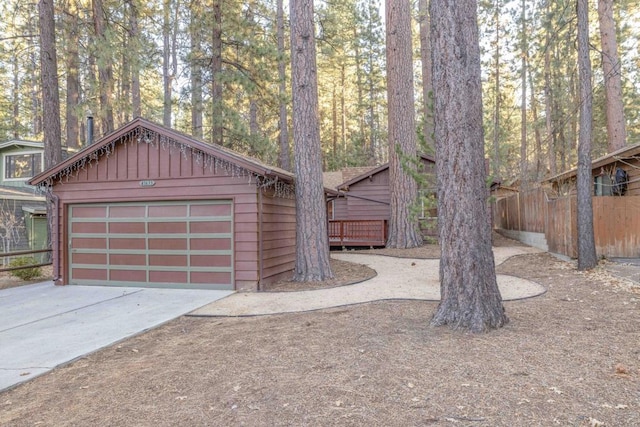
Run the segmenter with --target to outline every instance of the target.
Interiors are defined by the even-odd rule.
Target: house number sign
[[[151,187],[155,185],[155,181],[151,180],[141,180],[140,182],[140,186],[143,187]]]

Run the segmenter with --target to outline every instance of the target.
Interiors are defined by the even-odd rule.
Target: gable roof
[[[362,173],[347,180],[338,186],[338,190],[346,190],[350,186],[354,184],[364,180],[376,174],[388,169],[390,165],[388,161],[387,163],[374,168],[370,168]],[[424,154],[420,154],[421,159],[435,164],[435,160],[432,156]]]
[[[116,143],[123,143],[127,141],[127,137],[136,137],[139,143],[145,143],[174,146],[178,146],[183,153],[189,152],[196,157],[203,158],[203,161],[219,161],[230,166],[234,169],[229,173],[244,173],[251,175],[292,184],[294,180],[294,176],[291,172],[265,164],[256,159],[241,154],[223,146],[210,144],[180,132],[152,122],[142,118],[136,118],[118,129],[106,135],[92,144],[84,148],[67,159],[32,178],[29,182],[32,185],[50,185],[57,179],[76,173],[79,169],[98,161],[100,157],[111,154],[115,148]],[[237,167],[242,171],[235,171]]]
[[[14,146],[23,147],[27,147],[40,149],[44,149],[44,144],[42,141],[20,140],[15,139],[1,143],[0,144],[0,150],[10,147]]]
[[[628,146],[627,146],[598,158],[592,161],[591,170],[619,161],[623,161],[631,159],[640,154],[640,143]],[[569,170],[545,179],[543,182],[552,182],[565,180],[577,175],[577,168]]]

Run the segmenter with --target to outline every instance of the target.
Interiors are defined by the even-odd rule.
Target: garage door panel
[[[110,250],[146,250],[147,242],[145,238],[109,238],[109,246]]]
[[[229,283],[232,279],[232,272],[191,272],[191,283],[197,283],[204,284],[208,283],[215,284],[225,284]]]
[[[184,250],[188,249],[188,241],[184,238],[148,238],[148,248],[151,250]]]
[[[106,253],[71,253],[72,262],[76,264],[85,264],[89,265],[94,264],[104,265],[108,261]]]
[[[149,271],[149,281],[157,283],[176,283],[180,284],[188,282],[188,272],[184,271],[155,271],[151,270],[153,271]]]
[[[143,234],[146,232],[145,223],[123,222],[109,223],[109,233],[114,234]]]
[[[114,205],[109,205],[109,218],[133,218],[135,219],[140,218],[144,218],[146,215],[146,206],[142,205],[137,206],[125,205]]]
[[[113,282],[136,283],[143,284],[147,282],[147,272],[143,270],[136,270],[118,269],[114,270],[112,269],[109,273],[109,281]]]
[[[232,213],[232,205],[229,203],[216,203],[212,204],[193,205],[191,206],[190,217],[208,217],[212,216],[219,217],[228,217],[228,219],[231,219]]]
[[[98,205],[72,205],[69,209],[69,227],[72,252],[69,258],[70,268],[70,282],[76,284],[108,284],[122,286],[196,287],[200,289],[233,289],[234,278],[233,235],[233,205],[230,200],[220,201],[200,201],[140,203],[119,203]]]
[[[77,222],[72,224],[72,230],[71,228],[72,233],[76,233],[80,234],[85,233],[106,233],[106,224],[103,222]]]
[[[231,233],[231,222],[227,221],[203,221],[201,222],[192,222],[190,225],[190,233]]]
[[[189,257],[186,255],[149,255],[149,266],[166,266],[187,267],[189,264]]]
[[[184,218],[188,216],[188,207],[184,205],[164,205],[160,206],[149,206],[148,211],[148,218],[164,218],[169,217]]]
[[[81,280],[95,280],[106,281],[108,278],[108,271],[103,268],[77,268],[73,270],[73,274],[72,279]]]
[[[131,266],[142,266],[146,265],[147,260],[146,255],[142,254],[119,254],[111,253],[108,257],[108,261],[107,261],[110,265],[114,265],[118,266],[122,265]]]
[[[106,217],[107,213],[107,208],[103,206],[102,207],[94,206],[78,206],[74,208],[74,214],[81,218],[88,219],[93,218],[97,218],[102,219]]]
[[[230,238],[190,238],[190,248],[193,250],[231,250],[232,243]]]
[[[187,233],[187,223],[183,222],[149,222],[148,225],[148,233],[179,233],[183,234]]]
[[[232,267],[232,257],[229,255],[191,255],[191,265],[195,267]]]
[[[71,241],[72,248],[77,249],[107,249],[107,238],[72,238]]]

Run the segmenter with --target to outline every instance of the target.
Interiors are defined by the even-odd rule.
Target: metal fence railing
[[[15,258],[20,257],[39,254],[50,254],[52,249],[41,249],[39,250],[32,250],[20,251],[4,253],[0,253],[0,258],[2,258],[2,262],[0,265],[0,272],[4,272],[40,267],[47,266],[52,264],[51,258],[50,256],[46,257],[49,260],[45,262],[41,257],[41,262],[28,265],[16,266],[7,266],[10,264],[10,260]]]

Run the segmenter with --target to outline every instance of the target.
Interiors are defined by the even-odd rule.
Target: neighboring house
[[[330,244],[341,246],[384,246],[386,239],[386,226],[390,216],[389,162],[377,167],[360,169],[355,176],[350,169],[340,172],[344,180],[338,184],[334,184],[337,179],[337,172],[326,173],[324,177],[324,185],[331,191],[327,191],[327,208],[330,230]],[[429,182],[424,190],[424,194],[433,194],[435,190],[435,161],[433,157],[421,154],[422,171]],[[435,218],[435,212],[433,207],[427,204],[422,207],[420,217],[425,222],[430,221],[431,230],[424,229],[425,234],[431,234],[436,221],[429,218]]]
[[[294,178],[291,173],[265,164],[223,147],[206,143],[141,118],[137,118],[31,180],[31,184],[51,192],[57,214],[52,235],[54,281],[58,284],[98,285],[256,290],[262,285],[290,275],[294,267],[296,222]]]
[[[622,148],[592,161],[593,196],[612,196],[617,195],[640,196],[640,143]],[[577,169],[573,169],[548,178],[542,183],[548,186],[556,196],[576,194],[576,183]]]
[[[591,169],[593,194],[592,200],[594,233],[597,256],[611,257],[634,258],[640,257],[640,163],[640,143],[621,149],[592,161]],[[576,185],[577,169],[573,169],[543,180],[541,188],[531,189],[497,201],[494,207],[494,226],[504,231],[509,236],[545,249],[574,258],[577,257],[577,214]]]
[[[32,249],[43,249],[46,244],[46,208],[44,196],[37,193],[35,188],[27,184],[28,180],[43,170],[44,161],[43,159],[44,147],[42,142],[21,140],[13,140],[0,144],[0,251],[5,252]]]

